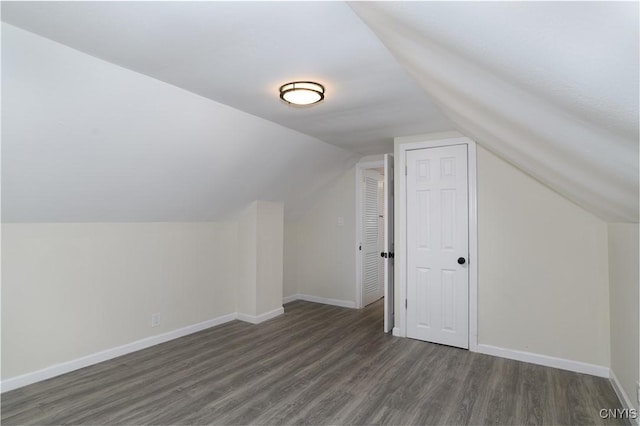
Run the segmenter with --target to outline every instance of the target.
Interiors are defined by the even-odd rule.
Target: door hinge
[[[405,299],[405,309],[409,308],[408,307],[408,301],[409,300]]]

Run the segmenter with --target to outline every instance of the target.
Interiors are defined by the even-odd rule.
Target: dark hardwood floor
[[[599,409],[621,407],[609,382],[601,378],[473,353],[444,346],[390,336],[382,333],[382,303],[378,302],[361,311],[299,301],[285,305],[285,315],[259,325],[236,321],[45,381],[2,394],[2,424],[391,424],[395,425],[460,424],[626,424],[620,420],[604,420],[599,417]]]

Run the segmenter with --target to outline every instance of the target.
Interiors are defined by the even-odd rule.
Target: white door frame
[[[384,276],[383,280],[384,292],[384,316],[383,329],[386,334],[391,331],[394,324],[395,296],[394,281],[395,276],[394,271],[395,262],[393,257],[395,253],[394,240],[394,210],[395,206],[394,199],[394,167],[395,169],[394,156],[391,154],[384,154],[384,173],[383,177],[384,221],[384,246],[383,250],[387,255],[384,260]]]
[[[355,286],[356,298],[355,296],[357,310],[363,308],[362,289],[362,278],[361,274],[362,264],[362,251],[358,248],[362,240],[362,190],[362,174],[364,169],[380,168],[385,166],[383,160],[378,161],[361,162],[356,164],[356,195],[355,199],[356,205],[356,216],[355,220],[356,234],[355,250],[356,254],[356,272],[355,276],[356,280]]]
[[[407,297],[407,247],[406,176],[406,151],[413,150],[463,144],[467,144],[468,154],[469,242],[469,257],[468,261],[469,281],[469,350],[477,351],[477,340],[478,330],[477,315],[478,265],[477,242],[477,184],[476,161],[476,143],[467,137],[445,136],[433,139],[435,135],[423,135],[419,136],[395,138],[395,158],[398,166],[395,170],[395,258],[395,285],[396,303],[395,307],[396,319],[393,335],[406,337],[407,323],[407,315],[405,302]]]

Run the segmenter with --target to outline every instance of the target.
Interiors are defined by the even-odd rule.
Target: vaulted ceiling
[[[288,218],[307,207],[309,197],[364,155],[392,151],[392,137],[457,129],[581,206],[609,221],[638,221],[638,3],[473,3],[211,2],[2,2],[2,203],[3,221],[103,221],[216,220],[225,218],[245,204],[257,198],[285,201]],[[290,108],[277,98],[278,85],[297,79],[318,80],[327,86],[327,100],[311,109]]]
[[[452,129],[453,125],[435,106],[385,47],[344,2],[179,2],[63,2],[3,3],[2,17],[4,21],[94,56],[317,138],[324,141],[365,155],[389,152],[392,137]],[[326,102],[310,109],[289,108],[278,99],[279,85],[295,80],[310,80],[322,82],[327,88]]]
[[[638,92],[639,63],[638,3],[606,2],[513,2],[428,3],[417,6],[400,2],[383,3],[353,3],[352,7],[380,38],[399,61],[462,132],[579,205],[609,221],[638,221]]]

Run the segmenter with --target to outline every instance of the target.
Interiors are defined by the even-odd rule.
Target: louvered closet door
[[[407,155],[407,336],[436,343],[468,348],[468,217],[467,148],[465,144],[408,151]]]
[[[382,217],[382,173],[372,169],[364,169],[363,173],[362,232],[362,281],[364,306],[369,304],[383,297],[383,266],[381,254],[382,249],[383,228]]]

